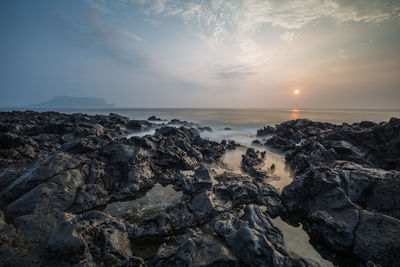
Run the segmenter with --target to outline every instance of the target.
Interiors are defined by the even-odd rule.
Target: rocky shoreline
[[[301,214],[299,220],[308,224],[308,231],[312,238],[332,250],[349,258],[360,264],[370,263],[385,266],[399,266],[400,258],[400,194],[400,119],[393,118],[388,122],[377,123],[369,122],[364,122],[353,124],[334,125],[326,123],[319,123],[306,120],[289,121],[281,124],[274,128],[266,127],[258,131],[258,136],[272,136],[264,144],[285,151],[286,160],[296,174],[294,181],[283,190],[281,200],[287,214],[296,212]]]
[[[122,266],[319,266],[319,264],[287,250],[281,231],[270,220],[278,215],[293,223],[302,223],[311,237],[311,241],[336,264],[341,265],[339,257],[348,257],[348,264],[363,266],[398,266],[400,246],[400,121],[396,119],[378,124],[367,122],[349,125],[335,125],[304,120],[289,121],[273,127],[266,127],[258,131],[256,146],[277,148],[285,154],[286,160],[295,172],[295,179],[280,192],[268,183],[268,175],[258,167],[268,154],[249,148],[243,156],[242,173],[227,172],[217,173],[212,167],[227,151],[236,149],[240,144],[227,140],[217,142],[202,138],[199,132],[213,129],[177,119],[168,122],[153,116],[146,120],[131,120],[116,114],[91,116],[82,114],[41,113],[27,112],[0,112],[0,266],[45,265]],[[127,138],[133,133],[153,129],[155,134]]]

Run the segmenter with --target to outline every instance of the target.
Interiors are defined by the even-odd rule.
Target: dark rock
[[[152,265],[159,266],[171,266],[169,265],[178,266],[241,266],[239,259],[229,250],[223,242],[212,236],[204,234],[199,231],[191,231],[190,233],[176,237],[174,242],[168,245],[164,243],[159,249],[157,254],[152,262]]]
[[[318,123],[307,120],[297,120],[283,123],[276,126],[273,137],[268,140],[266,144],[286,151],[285,158],[294,170],[296,174],[294,181],[283,189],[282,196],[282,201],[287,212],[300,212],[305,214],[311,236],[316,242],[322,242],[333,251],[343,251],[348,257],[348,253],[352,253],[366,264],[379,264],[383,266],[391,266],[398,261],[390,248],[399,246],[394,238],[397,233],[399,214],[399,201],[398,197],[400,176],[398,166],[400,131],[400,124],[398,119],[391,119],[390,121],[378,124],[370,122],[364,122],[352,124],[334,125],[326,123]]]
[[[262,129],[257,130],[257,136],[260,137],[266,136],[274,133],[275,131],[275,129],[274,128],[270,126],[267,126]]]
[[[201,132],[212,132],[212,128],[208,126],[204,126],[206,127],[198,127],[198,130]]]
[[[27,111],[23,112],[0,113],[0,132],[6,141],[0,147],[0,257],[5,265],[18,266],[39,265],[135,266],[154,265],[313,266],[317,264],[287,252],[281,232],[270,223],[269,216],[297,213],[304,214],[305,229],[309,232],[313,243],[349,256],[351,260],[360,258],[363,264],[396,265],[397,235],[399,212],[399,168],[399,120],[395,119],[379,124],[369,123],[334,125],[303,120],[292,121],[261,130],[260,135],[272,135],[266,144],[286,151],[285,157],[296,173],[294,181],[283,189],[282,195],[264,180],[260,167],[267,155],[249,148],[243,156],[243,169],[252,176],[227,172],[218,175],[205,163],[216,163],[227,149],[234,149],[240,145],[232,141],[215,142],[201,138],[199,131],[203,129],[195,123],[177,120],[169,122],[182,127],[163,127],[156,129],[154,135],[126,138],[131,132],[154,129],[156,125],[147,121],[134,121],[116,114],[91,116],[84,114],[41,113]],[[149,191],[167,186],[177,196],[174,202],[163,203],[167,198],[155,201],[164,205],[155,207],[144,201]],[[131,202],[145,204],[133,213],[129,207],[116,213],[111,213],[109,207],[121,203],[128,207]]]
[[[236,148],[241,146],[240,144],[235,142],[236,141],[230,140],[222,140],[221,142],[221,146],[222,144],[225,148],[226,149],[236,149]]]
[[[153,115],[154,116],[151,116],[146,120],[151,121],[161,121],[163,120],[159,118]]]
[[[80,262],[84,259],[89,262],[96,263],[118,264],[125,260],[129,259],[132,254],[130,246],[130,242],[124,224],[112,217],[99,212],[88,212],[81,217],[68,214],[61,216],[55,230],[47,243],[47,253],[45,257],[49,263],[55,260],[65,259],[64,261],[69,264],[75,264]]]
[[[167,124],[172,125],[176,125],[185,127],[190,128],[198,128],[200,127],[199,124],[191,122],[179,120],[180,119],[173,119]]]
[[[283,238],[281,232],[274,227],[266,215],[262,212],[258,206],[248,205],[243,210],[243,215],[240,217],[230,214],[222,214],[214,219],[211,224],[213,230],[224,238],[229,247],[246,265],[255,266],[318,266],[317,264],[307,260],[296,257],[285,250],[283,244]]]
[[[0,133],[0,148],[5,149],[13,148],[23,143],[23,138],[15,134],[11,133]]]
[[[400,241],[398,237],[400,234],[400,220],[378,213],[373,213],[366,211],[360,211],[360,220],[359,225],[355,233],[354,250],[354,254],[365,260],[380,264],[383,266],[396,266],[400,260],[400,256],[398,252],[400,249]]]
[[[139,131],[144,131],[150,129],[153,125],[153,124],[143,120],[141,121],[135,120],[131,120],[127,123],[126,127],[130,130]]]
[[[212,217],[214,215],[216,211],[214,202],[212,198],[212,194],[210,192],[204,191],[194,196],[191,205],[191,209],[198,220],[200,220],[204,219],[208,217]]]
[[[256,146],[261,146],[262,144],[259,140],[255,140],[253,141],[252,141],[251,145]]]
[[[262,171],[259,167],[258,169],[257,166],[263,163],[263,159],[265,156],[265,152],[261,152],[261,154],[259,151],[255,152],[253,148],[248,148],[246,152],[246,154],[242,155],[242,169],[249,174],[254,177],[263,178],[267,177],[266,171]]]

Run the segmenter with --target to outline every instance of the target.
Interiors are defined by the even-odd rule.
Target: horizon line
[[[72,110],[86,109],[91,110],[112,110],[135,109],[182,109],[203,110],[207,109],[212,110],[212,109],[231,110],[292,110],[328,110],[362,110],[385,111],[400,111],[400,107],[398,108],[365,108],[357,107],[353,108],[337,107],[279,107],[120,107],[116,106],[112,107],[30,107],[22,106],[20,107],[0,107],[0,109],[6,109],[11,110],[16,109],[17,111],[24,110],[43,110],[50,109],[48,110],[56,109],[63,110],[61,109]]]

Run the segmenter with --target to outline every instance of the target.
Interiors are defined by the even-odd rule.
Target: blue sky
[[[26,1],[5,0],[0,2],[0,57],[0,106],[19,106],[42,102],[57,95],[102,97],[120,107],[244,107],[267,108],[279,107],[300,108],[400,108],[400,1],[348,0],[305,0],[299,1],[279,0],[212,0],[208,1],[154,0],[109,0],[54,1],[48,0]],[[293,94],[294,89],[300,89],[300,95]]]

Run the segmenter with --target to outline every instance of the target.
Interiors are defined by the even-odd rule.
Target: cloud
[[[291,44],[297,37],[297,35],[293,32],[286,31],[286,32],[278,36],[282,39],[282,40],[288,44]]]
[[[68,17],[61,17],[62,23],[60,27],[73,37],[74,43],[100,55],[101,56],[105,56],[126,67],[136,67],[146,65],[146,59],[144,55],[134,48],[134,43],[142,41],[141,37],[129,31],[114,25],[108,25],[102,18],[98,9],[89,9],[81,16],[79,21],[73,20]]]
[[[136,40],[137,41],[141,42],[142,40],[142,38],[137,35],[130,32],[126,30],[121,30],[121,31],[130,37]]]
[[[178,16],[183,20],[188,29],[199,29],[199,37],[213,48],[219,46],[233,35],[247,35],[255,33],[264,24],[269,24],[282,29],[291,31],[299,29],[313,22],[328,18],[338,25],[354,22],[379,23],[392,18],[398,18],[400,14],[400,1],[394,1],[356,0],[352,1],[342,0],[283,0],[210,0],[206,1],[184,0],[132,0],[132,2],[138,4],[144,8],[145,14],[149,15]],[[284,37],[288,40],[295,35],[290,33]]]
[[[107,7],[106,3],[102,0],[98,1],[92,0],[87,0],[89,4],[92,8],[97,10],[101,12],[101,13],[108,14],[114,14],[114,13],[111,9]]]
[[[337,54],[340,59],[345,59],[343,60],[348,59],[348,57],[345,53],[344,49],[339,49],[337,52]]]
[[[241,78],[244,76],[252,75],[256,73],[255,72],[251,70],[251,68],[246,65],[236,65],[232,66],[219,68],[219,69],[217,72],[217,77],[219,78],[226,79],[230,79]]]

